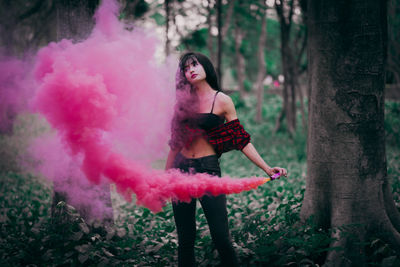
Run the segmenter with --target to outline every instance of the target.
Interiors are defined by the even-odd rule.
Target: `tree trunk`
[[[224,19],[224,24],[222,28],[221,35],[222,33],[222,38],[225,38],[229,28],[231,19],[232,17],[235,4],[235,0],[232,0],[228,1],[228,9],[226,15]]]
[[[210,0],[208,0],[208,4],[207,8],[208,14],[207,19],[208,31],[207,42],[207,46],[209,53],[210,58],[213,63],[216,64],[216,58],[214,46],[214,38],[212,34],[213,21],[212,10],[213,9],[211,5],[212,5],[212,1]]]
[[[92,11],[89,4],[94,1],[71,0],[58,0],[57,3],[57,39],[58,41],[64,38],[67,39],[72,39],[76,41],[84,39],[89,35],[93,27],[94,23],[91,12]]]
[[[244,86],[244,80],[245,74],[244,76],[245,68],[245,62],[244,57],[241,51],[241,46],[243,38],[243,31],[240,27],[240,24],[236,17],[235,26],[235,55],[237,63],[236,66],[237,78],[238,88],[241,100],[242,98],[243,100],[246,94]]]
[[[400,252],[399,214],[395,208],[388,185],[385,149],[384,111],[385,64],[387,38],[386,25],[386,1],[367,0],[363,1],[308,0],[308,26],[309,84],[310,88],[308,141],[306,190],[301,211],[301,217],[304,221],[312,215],[316,224],[325,229],[332,228],[337,229],[326,260],[327,266],[365,266],[365,249],[363,243],[371,237],[379,237],[391,244],[392,248]],[[340,246],[341,250],[333,249]]]
[[[392,0],[387,2],[389,3],[388,10],[388,52],[388,59],[387,70],[390,71],[393,76],[389,83],[400,84],[400,49],[399,30],[398,28],[400,24],[399,12],[400,12],[400,0]]]
[[[169,31],[170,13],[170,0],[165,0],[164,4],[165,8],[166,18],[165,39],[166,37],[165,46],[165,54],[167,57],[170,53],[170,46]]]
[[[1,12],[0,22],[0,51],[2,55],[12,56],[15,54],[14,47],[15,46],[14,41],[13,32],[13,28],[17,21],[16,22],[17,17],[15,13],[14,6],[11,1],[0,1],[0,7],[3,12]]]
[[[222,64],[222,0],[217,0],[217,22],[218,32],[217,59],[217,72],[220,85],[220,86],[223,91],[222,74],[221,66]]]
[[[288,133],[292,136],[294,135],[296,128],[296,82],[297,80],[295,68],[291,50],[289,46],[289,29],[281,26],[281,48],[282,68],[284,77],[283,88],[283,107],[281,113],[277,119],[275,129],[275,131],[279,131],[282,126],[282,122],[286,117],[287,127]]]
[[[27,48],[33,51],[37,48],[34,43],[34,38],[40,30],[38,28],[42,29],[46,27],[45,23],[48,22],[48,18],[46,12],[48,3],[42,0],[31,1],[30,5],[22,6],[20,2],[6,1],[0,1],[0,59],[3,63],[9,60],[13,61],[25,54]],[[21,86],[18,84],[19,80],[15,78],[16,73],[8,71],[1,73],[0,98],[0,135],[13,135],[13,130],[14,122],[18,114],[24,106],[26,100],[21,98],[20,94]],[[44,23],[39,23],[31,17],[35,15],[40,18]],[[21,63],[20,68],[24,65]],[[29,42],[29,47],[26,46]],[[11,101],[10,96],[13,96]]]
[[[302,66],[302,59],[305,54],[307,45],[307,29],[306,26],[304,32],[299,29],[295,43],[301,42],[300,48],[295,51],[296,56],[295,65],[295,86],[298,90],[298,92],[300,103],[301,118],[302,120],[303,132],[306,133],[307,125],[305,113],[304,98],[304,94],[303,89],[299,81],[301,73],[306,70]],[[306,0],[298,0],[301,8],[302,16],[303,23],[306,24],[307,18],[307,13]]]
[[[286,117],[287,129],[290,135],[294,135],[296,128],[296,94],[295,87],[297,78],[296,75],[297,72],[295,62],[292,51],[289,44],[290,40],[290,35],[294,10],[294,6],[295,0],[289,1],[283,0],[279,1],[275,0],[275,6],[278,16],[280,24],[281,48],[282,71],[284,76],[283,91],[283,107],[281,112],[276,121],[275,131],[281,130],[282,122]],[[289,13],[284,11],[289,8]]]
[[[257,55],[258,61],[258,72],[256,84],[257,93],[256,116],[255,120],[260,123],[262,120],[262,110],[264,95],[264,86],[263,82],[266,72],[265,55],[264,51],[266,42],[266,37],[267,15],[267,8],[265,0],[261,0],[260,3],[262,11],[262,15],[261,19],[262,21],[261,25],[261,29],[258,46],[258,51]]]
[[[94,1],[86,1],[76,0],[72,1],[62,0],[57,5],[57,39],[60,40],[64,38],[75,40],[80,40],[86,38],[90,33],[94,24],[92,19],[94,8],[91,8],[90,3]],[[91,196],[94,198],[92,203],[100,202],[104,204],[105,210],[101,217],[93,217],[90,206],[82,204],[75,205],[76,209],[85,220],[90,223],[96,220],[101,220],[104,225],[108,225],[113,224],[113,215],[111,197],[109,186],[108,184],[101,184],[99,185],[89,185],[87,190],[91,192]],[[52,209],[51,213],[54,215],[58,202],[63,201],[69,203],[71,202],[76,203],[75,198],[78,199],[84,198],[84,196],[80,196],[63,191],[67,185],[74,182],[75,177],[70,177],[63,181],[58,181],[54,183],[54,189]]]

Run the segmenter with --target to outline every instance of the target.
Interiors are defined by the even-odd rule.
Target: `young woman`
[[[177,89],[177,103],[172,124],[172,137],[169,144],[171,148],[166,163],[166,169],[177,168],[184,172],[196,173],[200,171],[221,177],[221,171],[219,165],[219,157],[222,153],[234,149],[241,150],[250,160],[264,171],[269,176],[279,173],[285,177],[287,173],[284,168],[268,166],[250,142],[250,136],[244,129],[238,119],[234,105],[230,97],[221,92],[214,67],[209,59],[203,54],[190,52],[185,54],[181,58],[178,69],[176,85]],[[223,266],[238,266],[238,261],[230,239],[228,224],[225,195],[214,196],[204,196],[199,199],[208,223],[212,239],[219,253]],[[177,229],[179,247],[178,248],[178,258],[179,266],[195,266],[194,247],[196,231],[195,215],[196,205],[196,199],[192,199],[191,203],[177,202],[173,203],[174,218]]]

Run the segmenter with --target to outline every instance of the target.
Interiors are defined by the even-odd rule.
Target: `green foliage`
[[[243,83],[245,91],[250,92],[252,89],[253,84],[252,83],[250,80],[246,79],[245,79]]]
[[[279,28],[280,30],[279,22],[275,20],[269,19],[267,21],[267,35],[266,44],[265,58],[267,73],[273,76],[273,77],[277,77],[282,72],[281,67],[281,61],[280,38],[280,33]]]
[[[2,256],[0,263],[1,266],[12,266],[27,265],[33,262],[35,257],[44,253],[41,239],[47,237],[41,232],[42,227],[49,218],[49,204],[50,188],[42,184],[35,178],[28,175],[24,175],[13,173],[9,173],[0,175],[1,182],[0,193],[1,196],[0,201],[0,230],[0,253]]]
[[[166,21],[165,17],[158,12],[155,12],[154,14],[150,16],[151,18],[155,20],[156,24],[160,26],[165,25]]]
[[[207,43],[207,41],[208,29],[204,28],[194,31],[189,35],[182,39],[181,43],[183,45],[191,50],[200,52],[206,49]]]
[[[0,266],[74,266],[78,265],[93,266],[175,266],[177,261],[177,238],[173,218],[172,208],[169,203],[160,213],[154,214],[147,209],[124,201],[113,189],[112,193],[113,207],[116,214],[114,226],[104,226],[97,222],[89,226],[73,208],[63,202],[58,203],[53,220],[50,214],[52,188],[49,184],[36,177],[15,172],[1,173],[0,194]],[[251,98],[242,103],[238,96],[232,95],[240,119],[252,136],[252,142],[265,160],[273,166],[285,166],[289,171],[289,177],[269,182],[255,190],[227,196],[230,231],[236,250],[242,266],[312,266],[321,265],[328,250],[341,250],[341,248],[329,246],[333,240],[333,231],[350,229],[355,226],[349,226],[327,231],[318,228],[311,218],[305,223],[300,223],[299,214],[304,193],[306,164],[305,148],[306,136],[299,130],[292,140],[284,133],[273,133],[274,122],[281,108],[281,99],[277,96],[266,94],[263,112],[264,122],[259,124],[254,122],[254,106],[257,99]],[[399,145],[395,146],[390,133],[396,133],[398,103],[387,103],[386,116],[386,129],[388,138],[387,157],[389,178],[393,185],[393,195],[397,205],[400,205],[400,160]],[[197,209],[197,236],[195,245],[197,262],[202,266],[216,266],[219,262],[218,255],[211,240],[205,216],[198,204]],[[238,177],[265,175],[245,158],[241,152],[233,151],[222,156],[221,163],[223,174]],[[372,266],[395,266],[399,264],[399,258],[389,246],[376,237],[366,242],[368,264]]]
[[[144,0],[139,0],[141,1],[138,1],[135,7],[134,11],[134,15],[137,19],[138,18],[142,16],[147,12],[148,12],[150,8],[148,3]],[[129,2],[133,2],[135,0],[129,0]]]
[[[50,130],[48,124],[44,120],[39,118],[35,115],[29,114],[19,114],[16,118],[13,124],[13,130],[12,135],[0,135],[0,173],[5,172],[11,171],[16,172],[21,169],[20,162],[22,160],[27,160],[20,157],[20,156],[25,154],[28,145],[32,138],[38,136],[42,133]]]
[[[385,102],[385,128],[387,143],[391,145],[395,145],[399,146],[400,144],[400,103],[398,102],[387,102],[389,101]]]

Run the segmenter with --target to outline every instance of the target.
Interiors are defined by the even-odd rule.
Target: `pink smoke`
[[[132,193],[136,194],[138,203],[154,211],[160,211],[167,201],[174,200],[188,201],[193,197],[200,197],[206,194],[214,195],[236,193],[253,188],[265,182],[265,178],[232,179],[228,177],[218,178],[204,174],[188,175],[176,170],[162,171],[149,168],[150,163],[156,160],[165,158],[170,134],[170,127],[175,101],[174,77],[177,64],[158,64],[154,56],[157,45],[157,38],[139,29],[131,31],[125,30],[117,18],[118,6],[114,0],[104,0],[96,14],[96,25],[89,39],[79,43],[73,43],[68,40],[50,44],[39,51],[34,71],[38,87],[33,102],[34,109],[43,115],[56,131],[58,136],[52,145],[41,140],[36,140],[32,148],[33,154],[41,153],[40,158],[50,164],[43,163],[42,173],[56,180],[65,175],[81,179],[85,177],[90,181],[97,184],[106,181],[110,181],[116,184],[117,190],[129,201]],[[71,168],[71,172],[62,174],[59,170],[67,170]]]
[[[82,160],[81,157],[73,157],[69,156],[58,135],[51,132],[42,135],[32,140],[29,150],[30,155],[34,158],[40,161],[35,170],[53,182],[53,190],[61,194],[65,194],[68,203],[79,210],[86,210],[84,216],[89,222],[95,219],[112,218],[112,209],[110,205],[106,205],[106,201],[110,199],[110,191],[109,184],[105,183],[95,186],[87,179],[81,169]]]
[[[12,125],[14,120],[18,113],[22,112],[27,110],[27,102],[33,96],[32,85],[28,83],[29,69],[29,65],[27,62],[17,59],[9,57],[0,58],[0,132],[5,133],[3,132],[12,133]]]

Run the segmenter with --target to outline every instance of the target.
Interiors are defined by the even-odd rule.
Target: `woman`
[[[243,128],[237,118],[235,107],[230,97],[222,93],[218,84],[216,72],[211,62],[206,56],[199,53],[185,53],[181,58],[177,74],[177,103],[172,124],[172,137],[170,143],[171,148],[166,163],[166,169],[175,168],[191,173],[202,172],[220,176],[219,157],[221,153],[234,149],[240,150],[255,164],[263,170],[269,177],[278,174],[286,176],[286,170],[279,167],[272,168],[267,165],[250,142],[250,136]],[[212,239],[220,255],[223,266],[238,266],[238,261],[230,239],[228,224],[225,195],[214,196],[203,196],[200,201],[209,226]],[[194,246],[196,231],[195,215],[196,205],[196,198],[189,203],[179,202],[173,202],[173,209],[179,244],[178,251],[178,258],[179,266],[195,266]]]

